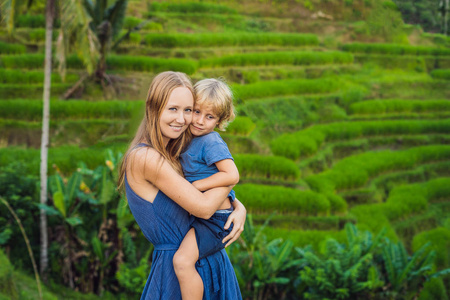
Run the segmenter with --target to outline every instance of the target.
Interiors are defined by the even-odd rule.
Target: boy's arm
[[[239,173],[237,167],[232,159],[225,159],[215,163],[216,167],[218,168],[219,172],[208,177],[200,180],[194,181],[192,184],[200,191],[205,191],[217,187],[223,187],[227,186],[236,185],[239,181]]]

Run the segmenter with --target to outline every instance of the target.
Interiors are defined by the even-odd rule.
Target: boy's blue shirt
[[[180,160],[183,170],[186,179],[190,182],[206,178],[220,171],[215,166],[216,162],[226,159],[233,159],[227,145],[216,131],[212,132],[199,137],[195,137],[184,152],[180,156]],[[232,190],[229,195],[233,201],[235,198],[235,192]]]

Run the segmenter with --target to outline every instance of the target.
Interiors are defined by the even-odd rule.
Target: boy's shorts
[[[225,247],[226,243],[222,243],[223,238],[229,234],[233,228],[233,224],[225,231],[224,226],[229,216],[233,210],[231,209],[229,210],[221,210],[215,213],[210,219],[206,219],[196,218],[195,219],[191,226],[195,229],[195,234],[197,242],[199,253],[199,259],[203,258],[221,250]]]

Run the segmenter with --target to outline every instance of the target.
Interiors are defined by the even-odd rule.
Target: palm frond
[[[81,58],[89,74],[93,72],[97,63],[99,55],[99,47],[98,40],[95,34],[89,26],[92,20],[84,6],[85,0],[67,0],[62,3],[61,8],[61,19],[65,21],[62,22],[58,39],[58,49],[56,58],[58,63],[60,74],[65,75],[66,58],[69,53],[71,46],[77,51],[77,55]]]
[[[117,37],[117,36],[122,28],[123,23],[125,16],[128,0],[117,0],[116,2],[105,11],[104,19],[108,20],[110,23],[112,27],[112,36],[113,38]]]

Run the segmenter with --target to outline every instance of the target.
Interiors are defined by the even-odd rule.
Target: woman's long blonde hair
[[[130,153],[138,144],[143,142],[159,152],[163,158],[167,160],[176,171],[181,175],[183,174],[178,158],[180,154],[192,138],[189,128],[176,139],[171,139],[167,145],[167,148],[164,144],[160,124],[160,118],[163,111],[173,90],[178,87],[186,87],[194,94],[193,86],[189,78],[186,74],[178,72],[167,71],[159,74],[153,80],[149,89],[145,105],[145,115],[138,129],[136,134],[122,160],[119,173],[118,184],[119,190],[123,190],[125,174],[127,163],[127,158]]]

